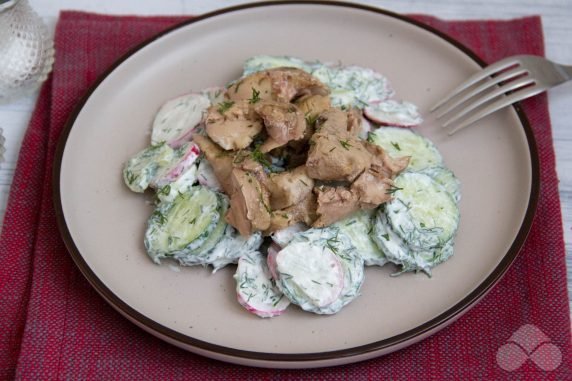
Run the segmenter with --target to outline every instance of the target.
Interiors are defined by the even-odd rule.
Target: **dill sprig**
[[[318,114],[312,114],[311,112],[307,112],[304,117],[305,117],[306,123],[311,126],[314,126],[319,116]]]
[[[248,99],[249,104],[254,104],[260,101],[261,100],[260,95],[260,91],[255,89],[256,88],[252,87],[252,95],[250,99]]]
[[[166,217],[161,211],[157,210],[155,211],[154,211],[152,215],[153,217],[158,219],[159,224],[162,225],[166,223],[167,222],[167,218]]]
[[[348,150],[353,146],[349,143],[349,139],[345,139],[347,140],[339,140],[340,145],[345,149]]]
[[[265,153],[263,153],[260,149],[260,145],[257,145],[253,151],[251,153],[251,158],[265,167],[270,170],[272,166],[271,162],[268,159]]]
[[[168,184],[161,188],[158,193],[163,195],[168,196],[170,194],[171,190],[171,186]]]
[[[220,103],[219,102],[217,111],[221,114],[223,114],[227,111],[234,105],[234,101],[224,101]]]
[[[398,143],[394,142],[391,142],[391,145],[396,149],[399,151],[401,151],[401,149]]]
[[[398,191],[404,189],[399,187],[398,187],[394,185],[393,185],[388,189],[387,189],[385,193],[388,194],[393,194]]]

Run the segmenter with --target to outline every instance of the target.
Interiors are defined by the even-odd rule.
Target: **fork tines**
[[[442,127],[455,126],[449,131],[450,135],[499,109],[509,105],[526,97],[542,92],[536,85],[528,70],[522,66],[517,57],[510,57],[489,66],[472,76],[466,81],[456,88],[447,96],[433,107],[430,111],[436,113],[437,120],[443,120]]]

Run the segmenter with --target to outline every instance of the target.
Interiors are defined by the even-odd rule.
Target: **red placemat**
[[[63,11],[56,30],[56,60],[53,74],[43,88],[23,143],[6,213],[0,245],[0,379],[118,379],[122,380],[163,379],[229,380],[238,379],[288,379],[309,378],[315,380],[403,379],[572,379],[569,311],[566,283],[565,256],[554,154],[546,95],[523,102],[538,141],[542,170],[541,177],[542,187],[538,210],[530,235],[519,257],[506,275],[478,305],[451,326],[422,342],[390,355],[357,364],[306,371],[257,369],[226,364],[182,351],[149,335],[124,319],[100,298],[75,267],[63,244],[56,226],[51,187],[52,169],[55,146],[66,119],[82,95],[101,73],[133,46],[183,19],[174,17],[117,17]],[[544,55],[541,19],[534,17],[505,21],[444,21],[426,16],[414,16],[419,20],[447,33],[474,49],[485,60],[491,62],[506,56],[525,53]]]

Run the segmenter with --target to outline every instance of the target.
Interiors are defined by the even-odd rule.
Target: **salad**
[[[144,241],[147,254],[158,265],[163,260],[177,261],[182,266],[213,266],[213,272],[229,264],[237,264],[235,276],[237,300],[247,310],[261,317],[281,315],[292,304],[315,314],[335,314],[358,296],[365,277],[364,266],[383,266],[390,263],[398,267],[394,275],[406,272],[423,272],[430,276],[432,268],[453,256],[455,236],[459,225],[460,182],[443,163],[443,158],[434,144],[411,128],[421,125],[422,119],[415,105],[396,99],[387,78],[369,68],[305,61],[294,57],[255,56],[245,62],[242,76],[223,87],[209,88],[170,100],[161,107],[154,118],[150,145],[129,159],[123,167],[123,179],[130,190],[141,194],[150,188],[156,195],[155,209],[148,220]]]

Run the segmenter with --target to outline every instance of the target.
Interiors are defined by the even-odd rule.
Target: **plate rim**
[[[91,96],[106,78],[126,60],[151,43],[174,31],[200,21],[220,15],[253,8],[287,5],[314,5],[350,8],[367,11],[400,20],[431,33],[455,47],[483,68],[486,64],[475,52],[454,38],[428,25],[407,16],[369,5],[338,1],[316,0],[282,0],[249,3],[223,8],[188,19],[174,25],[136,45],[121,56],[97,78],[74,107],[64,126],[57,143],[52,170],[53,202],[57,225],[65,245],[76,266],[91,285],[108,303],[131,322],[165,341],[192,351],[189,347],[201,353],[213,354],[213,357],[236,360],[241,363],[254,363],[258,366],[270,365],[278,363],[289,365],[300,364],[304,367],[310,367],[314,364],[337,360],[355,358],[357,362],[363,356],[370,358],[403,348],[435,333],[457,319],[480,301],[502,277],[510,267],[518,255],[530,231],[538,203],[540,187],[540,160],[533,130],[519,102],[512,105],[525,132],[531,164],[531,186],[528,204],[522,223],[512,244],[497,266],[475,289],[460,301],[430,320],[414,328],[391,337],[355,347],[323,352],[293,353],[275,353],[244,350],[211,343],[188,336],[162,325],[139,312],[130,306],[108,288],[96,275],[86,262],[74,242],[66,222],[62,204],[60,178],[65,148],[71,131],[81,111]]]

